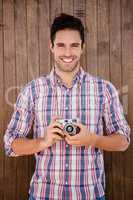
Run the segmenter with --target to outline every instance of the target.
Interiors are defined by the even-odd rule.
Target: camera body
[[[63,130],[66,134],[67,133],[72,136],[78,134],[80,132],[80,128],[74,124],[80,121],[79,120],[78,118],[73,118],[75,119],[62,119],[56,120],[63,125]]]

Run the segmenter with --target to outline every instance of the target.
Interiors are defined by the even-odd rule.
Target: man
[[[54,67],[49,74],[32,81],[25,86],[19,95],[16,104],[13,115],[7,129],[4,139],[6,153],[10,156],[17,156],[35,154],[36,162],[36,168],[30,184],[29,199],[36,200],[46,199],[53,200],[105,200],[104,194],[105,184],[103,156],[103,150],[110,151],[125,151],[129,144],[129,139],[130,129],[124,117],[122,108],[115,87],[109,82],[92,76],[84,71],[80,65],[80,58],[84,48],[84,27],[79,19],[69,15],[63,14],[55,18],[51,28],[51,43],[50,48],[53,54],[54,60]],[[78,133],[69,134],[64,128],[65,124],[65,119],[76,120],[70,124],[74,127],[78,128]],[[33,139],[26,138],[32,125],[33,125]],[[103,136],[103,124],[105,124],[107,135]]]

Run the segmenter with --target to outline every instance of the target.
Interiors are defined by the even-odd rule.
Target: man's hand
[[[58,122],[57,123],[57,119],[61,119],[60,118],[55,116],[55,117],[52,118],[51,122],[47,128],[46,129],[45,135],[44,138],[45,145],[48,147],[52,146],[53,144],[60,140],[63,140],[64,138],[64,134],[62,129],[63,129],[62,125]]]
[[[129,144],[125,135],[120,134],[116,132],[117,133],[113,133],[110,135],[105,136],[103,135],[98,135],[95,133],[90,133],[87,128],[87,127],[83,125],[80,123],[76,123],[75,125],[79,126],[80,130],[79,134],[72,136],[71,136],[67,133],[65,133],[65,139],[68,144],[78,146],[83,146],[90,147],[88,146],[96,147],[103,150],[110,151],[124,151],[128,148]]]
[[[67,133],[65,133],[65,139],[68,144],[78,146],[85,146],[89,147],[90,146],[94,146],[95,142],[95,134],[90,133],[85,125],[84,125],[80,123],[78,123],[74,124],[80,128],[80,132],[77,134],[73,136],[71,136]]]

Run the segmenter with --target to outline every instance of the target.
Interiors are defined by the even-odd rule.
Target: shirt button
[[[68,185],[68,182],[66,180],[65,184]]]
[[[67,105],[66,110],[69,110],[69,107]]]
[[[66,163],[66,168],[68,168],[68,163]]]
[[[69,147],[67,143],[66,146],[67,149]]]
[[[67,96],[68,98],[69,96],[69,92],[68,90],[66,94]]]

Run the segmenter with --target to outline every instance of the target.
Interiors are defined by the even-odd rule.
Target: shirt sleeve
[[[4,144],[6,155],[11,156],[17,156],[13,151],[11,147],[12,142],[17,138],[22,138],[26,137],[30,130],[32,125],[34,116],[33,107],[33,102],[30,87],[28,86],[26,86],[20,93],[18,96],[16,103],[14,106],[14,110],[13,114],[9,123],[6,131],[4,137]]]
[[[106,83],[105,91],[104,96],[105,94],[104,100],[105,98],[104,105],[104,112],[103,116],[106,128],[106,130],[107,134],[111,134],[115,132],[116,133],[124,135],[127,137],[128,142],[130,142],[130,128],[125,118],[123,109],[119,99],[118,93],[115,87],[109,82]]]

